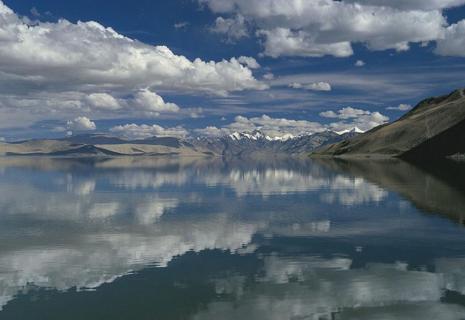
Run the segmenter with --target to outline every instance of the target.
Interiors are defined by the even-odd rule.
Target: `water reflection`
[[[422,210],[435,214],[439,213],[450,217],[464,225],[465,219],[465,163],[450,161],[435,162],[421,165],[421,166],[397,160],[371,161],[355,160],[317,161],[318,163],[332,170],[338,171],[365,179],[382,187],[399,193]]]
[[[460,221],[465,197],[454,182],[405,163],[277,161],[248,164],[191,158],[124,158],[92,159],[0,158],[0,319],[33,318],[61,319],[60,306],[72,309],[69,319],[101,319],[90,301],[95,298],[101,304],[112,304],[119,299],[126,299],[105,312],[104,316],[116,319],[187,319],[375,319],[463,319],[465,312],[465,250],[463,229],[440,216],[451,217]],[[168,292],[181,296],[194,292],[189,300],[156,302]],[[152,302],[138,305],[142,295]],[[131,311],[132,317],[125,317],[122,309]],[[424,215],[417,208],[436,215]]]

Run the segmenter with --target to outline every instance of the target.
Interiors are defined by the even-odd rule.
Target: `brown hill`
[[[377,127],[357,137],[334,144],[314,152],[312,156],[349,157],[368,157],[372,158],[383,157],[398,157],[415,159],[427,157],[436,158],[451,156],[456,154],[465,153],[465,94],[463,89],[455,91],[448,95],[424,100],[413,109],[395,122]]]

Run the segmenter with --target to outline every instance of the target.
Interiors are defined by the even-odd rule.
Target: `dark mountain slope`
[[[401,155],[402,158],[408,160],[416,161],[427,158],[429,159],[434,158],[444,158],[459,154],[465,154],[465,120],[462,120],[461,122],[449,129],[424,142]]]
[[[350,140],[334,144],[314,152],[312,156],[362,157],[400,157],[404,156],[410,158],[433,157],[440,157],[452,155],[465,149],[465,143],[462,123],[465,119],[465,101],[464,90],[457,90],[446,96],[424,100],[408,113],[395,122],[375,128],[368,132]]]

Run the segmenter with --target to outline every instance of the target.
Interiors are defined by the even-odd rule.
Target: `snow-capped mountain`
[[[266,135],[260,131],[256,130],[251,133],[245,132],[235,132],[229,135],[230,138],[234,140],[239,141],[243,139],[247,139],[256,141],[264,139],[264,140],[271,141],[285,141],[296,138],[294,135],[290,134],[284,134],[281,136],[276,136],[272,137],[268,135]]]
[[[349,132],[340,134],[332,131],[327,131],[318,133],[295,136],[291,134],[284,134],[281,136],[270,136],[258,130],[251,132],[235,132],[226,136],[215,138],[199,138],[192,142],[193,145],[204,150],[208,150],[215,154],[230,157],[255,157],[288,155],[302,155],[307,154],[324,145],[338,142],[358,134],[356,130],[350,130]]]

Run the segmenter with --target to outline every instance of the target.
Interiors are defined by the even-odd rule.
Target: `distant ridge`
[[[329,131],[298,136],[288,134],[278,137],[271,137],[258,130],[251,132],[237,132],[227,136],[211,138],[205,137],[183,139],[172,137],[153,137],[135,140],[128,140],[101,134],[90,134],[74,136],[58,139],[32,140],[0,144],[0,155],[15,156],[54,156],[77,157],[112,156],[212,156],[248,158],[264,158],[278,156],[292,157],[297,156],[305,156],[313,150],[326,144],[333,143],[358,135],[358,130],[354,129],[342,134]]]
[[[463,89],[458,89],[447,95],[423,100],[418,105],[395,122],[377,127],[352,139],[336,143],[319,149],[313,152],[311,156],[348,157],[368,157],[372,158],[381,157],[396,157],[415,160],[450,157],[465,154],[465,94]]]

